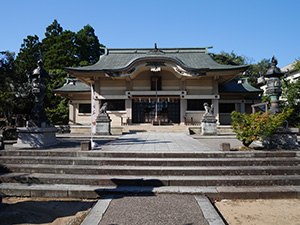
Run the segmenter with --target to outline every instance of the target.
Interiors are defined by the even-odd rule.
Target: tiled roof
[[[219,86],[219,93],[243,93],[256,92],[258,93],[263,91],[254,87],[247,81],[247,78],[236,78],[231,81],[221,86]]]
[[[144,49],[106,49],[105,54],[100,56],[99,60],[96,64],[89,66],[73,68],[64,68],[68,71],[84,71],[88,72],[95,71],[101,72],[102,71],[120,71],[128,69],[136,62],[148,60],[157,60],[161,61],[172,62],[182,67],[187,70],[203,70],[207,71],[212,70],[231,70],[244,68],[245,69],[249,68],[246,65],[238,66],[223,65],[216,63],[208,53],[207,50],[209,48],[165,48],[161,49],[153,48],[146,48]]]
[[[74,78],[67,78],[66,83],[60,88],[54,90],[54,92],[58,93],[69,92],[90,92],[91,88],[86,84]]]

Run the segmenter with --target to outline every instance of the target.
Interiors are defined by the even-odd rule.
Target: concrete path
[[[103,196],[91,211],[81,225],[102,225],[117,224],[119,225],[124,224],[138,225],[153,224],[158,225],[173,224],[214,225],[221,225],[225,224],[208,199],[204,196],[160,194],[157,195],[153,194],[137,194],[133,195],[125,195]]]
[[[173,194],[156,194],[137,194],[127,195],[103,196],[94,207],[83,223],[83,225],[88,224],[98,224],[102,225],[113,224],[164,224],[184,224],[205,225],[209,224],[220,225],[224,223],[206,196],[200,196]],[[101,151],[108,152],[130,152],[153,153],[169,153],[184,152],[188,153],[201,152],[218,152],[219,146],[205,143],[200,140],[196,140],[186,134],[180,133],[137,133],[133,134],[127,134],[122,136],[118,139],[110,142],[105,145],[101,146]]]
[[[218,148],[213,148],[210,146],[185,134],[181,133],[138,133],[134,134],[128,134],[124,135],[118,139],[110,142],[101,147],[103,151],[122,152],[137,152],[154,153],[183,152],[193,153],[196,152],[213,152],[218,151]]]

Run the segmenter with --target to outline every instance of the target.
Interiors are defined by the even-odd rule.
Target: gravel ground
[[[159,195],[144,195],[124,196],[120,195],[115,197],[111,202],[99,225],[117,224],[120,225],[140,225],[152,224],[159,225],[169,225],[176,224],[180,225],[184,224],[203,225],[209,225],[204,217],[200,208],[196,201],[194,196],[190,195],[180,195],[163,194]]]

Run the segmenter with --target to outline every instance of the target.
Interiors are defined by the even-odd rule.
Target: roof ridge
[[[168,53],[185,53],[183,52],[189,53],[193,52],[198,53],[207,53],[208,49],[212,48],[212,46],[208,47],[193,47],[175,48],[157,48],[157,50],[162,51]],[[129,54],[135,53],[140,54],[144,54],[154,50],[156,48],[107,48],[108,53],[118,53],[116,54],[125,53],[131,53]]]

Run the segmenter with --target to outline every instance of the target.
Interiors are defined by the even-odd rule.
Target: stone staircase
[[[157,192],[180,193],[193,193],[204,194],[214,198],[300,198],[300,160],[295,152],[263,152],[257,151],[253,152],[177,153],[154,153],[114,152],[66,150],[57,149],[55,150],[6,150],[0,151],[0,193],[4,196],[51,197],[96,198],[103,193],[112,192]]]

